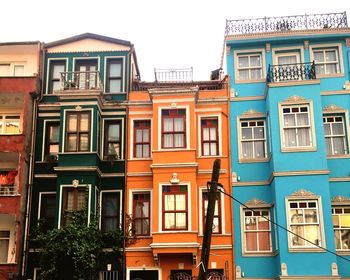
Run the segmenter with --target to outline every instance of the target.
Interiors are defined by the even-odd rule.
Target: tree
[[[40,255],[40,264],[42,271],[42,278],[52,280],[79,280],[84,279],[88,280],[96,278],[100,270],[106,270],[107,263],[111,263],[114,270],[119,270],[121,261],[121,249],[126,239],[130,239],[131,236],[125,237],[122,230],[103,232],[99,229],[97,223],[93,221],[88,227],[86,223],[87,219],[86,211],[78,211],[73,213],[69,220],[69,224],[59,229],[53,229],[46,231],[42,230],[40,224],[35,231],[33,241],[37,244]]]

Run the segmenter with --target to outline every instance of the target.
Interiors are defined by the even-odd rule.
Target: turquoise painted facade
[[[309,279],[314,276],[320,279],[350,279],[350,157],[349,153],[350,67],[350,33],[345,14],[315,16],[323,19],[319,25],[297,25],[297,22],[312,22],[312,16],[289,17],[257,19],[254,26],[254,20],[227,21],[225,40],[227,71],[231,78],[231,128],[230,132],[233,186],[233,196],[245,205],[245,207],[234,201],[234,233],[236,279]],[[268,221],[259,215],[267,216],[272,222]],[[265,29],[258,29],[265,25]]]

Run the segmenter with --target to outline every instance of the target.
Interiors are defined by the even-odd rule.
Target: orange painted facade
[[[193,82],[174,84],[166,88],[154,84],[144,91],[132,91],[129,96],[129,105],[127,135],[128,140],[127,155],[127,167],[125,212],[133,218],[137,237],[135,242],[126,248],[126,279],[135,279],[141,275],[145,279],[169,279],[177,273],[182,272],[198,277],[204,226],[204,217],[207,188],[207,182],[211,180],[212,167],[215,159],[221,159],[221,168],[219,181],[223,186],[226,193],[231,193],[230,181],[229,120],[229,86],[226,77],[215,90],[197,85]],[[219,192],[214,222],[215,226],[212,238],[209,265],[210,272],[216,272],[233,280],[233,255],[232,204],[229,197]]]

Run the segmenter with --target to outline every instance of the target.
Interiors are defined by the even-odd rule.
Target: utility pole
[[[213,166],[212,177],[211,182],[207,182],[210,184],[210,188],[208,196],[208,203],[206,217],[205,229],[203,238],[201,258],[200,266],[200,270],[198,280],[207,280],[208,269],[208,265],[210,253],[211,240],[213,223],[217,194],[217,190],[220,168],[220,163],[221,163],[220,159],[215,159]]]

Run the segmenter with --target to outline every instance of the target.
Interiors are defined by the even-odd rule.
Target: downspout
[[[38,103],[42,100],[42,95],[41,91],[43,87],[43,66],[45,57],[45,53],[42,50],[42,43],[38,43],[38,63],[39,67],[38,72],[39,83],[41,78],[41,84],[37,83],[37,93],[40,92],[34,96],[32,96],[34,100],[33,107],[32,123],[31,136],[31,146],[29,164],[29,175],[28,186],[26,207],[25,214],[25,221],[23,235],[24,235],[23,248],[21,267],[21,276],[25,275],[27,263],[29,239],[28,240],[29,234],[29,229],[31,208],[32,194],[33,181],[34,165],[34,157],[33,153],[35,152],[36,133],[36,124],[38,108]]]

